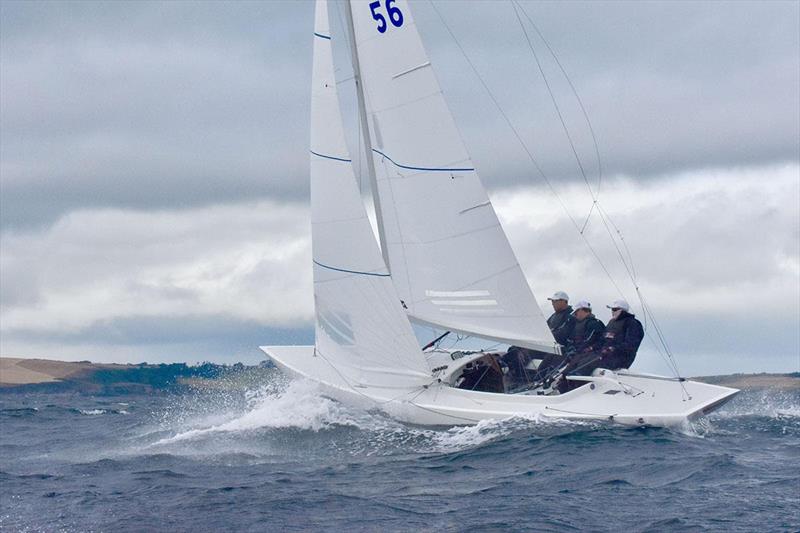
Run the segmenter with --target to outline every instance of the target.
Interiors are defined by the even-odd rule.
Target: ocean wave
[[[79,409],[78,411],[80,414],[92,416],[106,414],[108,411],[104,409]]]

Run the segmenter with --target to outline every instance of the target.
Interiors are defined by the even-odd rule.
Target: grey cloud
[[[697,168],[796,161],[800,158],[800,37],[798,4],[792,3],[674,3],[539,2],[526,4],[526,9],[548,39],[573,80],[592,119],[606,173],[645,177]],[[555,179],[576,179],[578,170],[548,94],[510,6],[505,3],[482,3],[472,9],[451,9],[455,4],[442,2],[439,8],[547,173]],[[470,148],[487,183],[494,186],[524,182],[533,172],[516,142],[435,16],[428,8],[416,18],[423,27],[443,85]],[[565,81],[540,41],[533,40],[583,161],[593,175],[597,171],[589,131]],[[477,38],[476,20],[491,31],[492,38]]]
[[[181,4],[59,3],[47,6],[14,4],[3,10],[2,73],[2,221],[5,226],[42,220],[48,223],[73,208],[110,206],[137,207],[193,206],[258,197],[296,197],[305,193],[307,101],[299,97],[297,87],[307,87],[309,74],[303,66],[310,53],[310,41],[293,33],[306,28],[285,23],[286,14],[308,16],[308,6],[270,3],[243,5],[202,4],[196,9],[180,9]]]
[[[306,197],[311,2],[218,3],[122,2],[4,2],[0,22],[0,136],[0,223],[6,228],[51,222],[70,210],[86,207],[176,208],[269,197],[298,200]],[[646,177],[692,168],[799,160],[800,117],[798,109],[798,6],[794,3],[536,3],[525,4],[571,74],[593,119],[607,173]],[[497,2],[438,2],[439,7],[552,179],[575,179],[578,172],[509,4]],[[448,98],[486,184],[491,188],[528,183],[534,172],[461,58],[427,2],[415,2],[415,14]],[[556,77],[553,62],[542,57],[586,167],[595,169],[588,132],[565,84]],[[353,97],[343,90],[344,112],[352,147],[356,148]],[[335,49],[342,79],[348,76],[347,50],[342,45]],[[339,15],[333,14],[334,34],[341,35]]]
[[[261,345],[280,343],[313,344],[313,327],[307,324],[289,328],[278,328],[265,326],[252,321],[240,320],[224,315],[188,315],[165,317],[139,316],[115,317],[97,321],[84,328],[67,332],[44,332],[37,330],[16,329],[6,330],[4,334],[9,342],[22,341],[35,343],[44,341],[65,344],[83,344],[144,346],[195,343],[211,343],[217,348],[229,352]]]

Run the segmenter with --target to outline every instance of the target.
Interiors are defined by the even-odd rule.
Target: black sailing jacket
[[[603,323],[592,314],[590,314],[583,320],[576,319],[571,333],[566,342],[566,351],[571,354],[592,351],[599,351],[605,341],[604,335],[605,327]]]
[[[644,332],[641,322],[632,314],[623,310],[617,319],[612,318],[606,327],[604,337],[603,354],[604,366],[608,368],[628,368],[633,363],[638,349],[644,337]]]
[[[564,310],[554,313],[547,319],[547,323],[557,343],[564,346],[572,332],[572,330],[576,321],[572,314],[573,310],[571,306],[567,306]]]

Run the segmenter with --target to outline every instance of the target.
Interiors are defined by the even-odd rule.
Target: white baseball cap
[[[586,300],[580,300],[578,303],[573,306],[575,310],[582,309],[587,309],[591,311],[592,307],[590,302]]]
[[[618,308],[628,312],[630,308],[628,302],[625,300],[621,299],[620,300],[616,300],[610,305],[606,306],[610,309]]]
[[[567,293],[566,293],[562,291],[557,291],[559,292],[555,292],[552,296],[547,299],[551,301],[558,300],[562,300],[569,301],[569,297],[568,297]]]

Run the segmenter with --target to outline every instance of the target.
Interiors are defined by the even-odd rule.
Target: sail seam
[[[380,277],[388,277],[391,275],[387,273],[382,273],[359,271],[339,268],[323,264],[315,260],[312,260],[314,264],[319,266],[330,270],[339,272]]]
[[[309,150],[311,154],[316,155],[316,156],[337,161],[346,162],[352,162],[352,160],[350,159],[342,158],[318,153],[312,150]]]
[[[398,104],[381,108],[373,108],[370,112],[371,115],[375,115],[384,114],[387,112],[397,110],[434,97],[438,95],[443,94],[441,90],[438,90],[409,101],[402,102]]]
[[[419,167],[406,165],[398,163],[389,156],[377,149],[373,148],[372,151],[380,155],[388,160],[397,167],[410,170],[439,172],[474,172],[475,168],[449,168],[427,167]]]
[[[390,244],[419,245],[420,246],[445,241],[450,239],[454,239],[489,230],[500,226],[499,221],[498,223],[464,232],[436,239],[428,240],[405,241],[401,242],[390,241]]]

